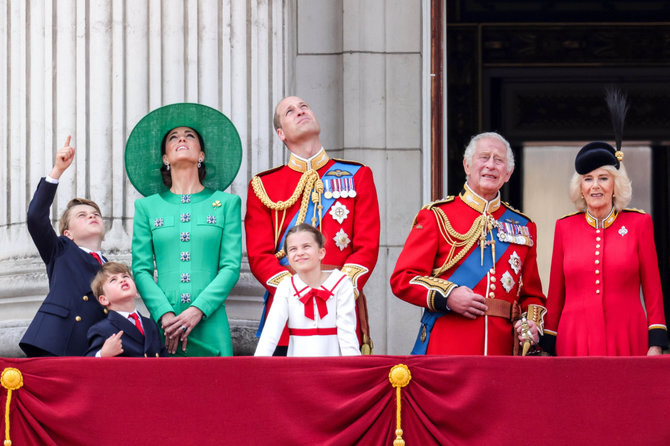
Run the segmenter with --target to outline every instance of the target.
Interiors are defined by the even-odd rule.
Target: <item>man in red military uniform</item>
[[[484,133],[474,137],[466,149],[463,164],[468,178],[464,188],[458,196],[428,204],[418,213],[390,280],[394,295],[408,302],[425,308],[418,338],[412,354],[513,355],[521,340],[526,344],[524,350],[537,343],[542,330],[545,300],[536,264],[536,225],[525,216],[501,201],[499,190],[510,178],[514,167],[513,154],[507,141],[496,133]]]
[[[351,278],[357,298],[357,329],[363,353],[371,353],[365,298],[362,289],[370,276],[378,258],[380,224],[378,200],[371,170],[360,163],[331,159],[322,147],[320,140],[320,125],[309,105],[299,97],[286,97],[275,107],[274,126],[278,136],[291,152],[288,164],[261,173],[254,177],[249,184],[245,222],[247,250],[252,273],[266,289],[266,307],[258,334],[260,334],[265,317],[271,306],[274,292],[280,281],[291,274],[284,250],[284,240],[287,230],[299,223],[306,222],[320,229],[326,240],[326,255],[322,262],[324,269],[338,268]],[[288,333],[285,329],[276,353],[283,353],[288,343]]]

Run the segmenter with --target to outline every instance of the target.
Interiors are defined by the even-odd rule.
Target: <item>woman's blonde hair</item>
[[[614,182],[613,205],[618,213],[630,203],[632,196],[632,189],[631,182],[628,176],[624,165],[621,162],[620,169],[610,165],[601,166],[606,170],[613,175]],[[587,206],[586,201],[581,192],[581,185],[584,175],[575,172],[570,182],[570,197],[578,211],[587,211]]]

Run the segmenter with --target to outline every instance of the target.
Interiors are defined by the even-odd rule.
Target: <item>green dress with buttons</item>
[[[232,346],[229,324],[224,302],[239,278],[241,259],[241,201],[238,196],[206,188],[197,194],[177,195],[168,191],[136,200],[132,249],[132,264],[137,288],[153,319],[158,322],[165,313],[174,312],[177,316],[188,307],[195,306],[203,312],[203,318],[189,334],[186,353],[182,352],[180,343],[176,355],[195,356],[232,356]],[[158,280],[154,281],[154,261]]]

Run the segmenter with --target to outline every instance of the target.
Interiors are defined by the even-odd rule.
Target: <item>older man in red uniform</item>
[[[545,300],[536,264],[536,226],[530,219],[501,201],[499,190],[510,178],[514,167],[513,154],[507,141],[496,133],[484,133],[474,137],[466,149],[463,164],[468,178],[464,188],[458,196],[428,204],[418,213],[390,280],[394,294],[407,302],[425,308],[419,335],[412,354],[510,355],[516,351],[520,341],[525,341],[527,348],[538,342],[538,335],[542,330]]]
[[[286,232],[298,223],[305,222],[319,228],[326,239],[326,254],[322,264],[324,269],[338,268],[352,279],[357,297],[357,326],[363,354],[371,351],[365,300],[362,290],[370,276],[378,258],[380,224],[378,200],[371,170],[360,163],[331,159],[320,143],[320,125],[309,105],[299,97],[285,97],[275,108],[274,123],[276,133],[290,151],[288,164],[261,173],[254,177],[249,184],[245,222],[247,250],[252,273],[267,290],[264,318],[271,306],[275,290],[280,281],[292,273],[285,256],[284,241]],[[284,330],[277,352],[281,354],[288,344],[288,330]],[[258,335],[262,331],[262,320]]]

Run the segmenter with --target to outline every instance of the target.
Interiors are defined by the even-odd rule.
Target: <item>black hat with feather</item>
[[[625,118],[629,107],[627,103],[627,98],[618,88],[610,87],[606,89],[606,100],[610,113],[615,137],[616,149],[606,142],[599,141],[590,143],[584,146],[577,155],[575,161],[575,170],[581,175],[585,174],[605,165],[611,165],[619,169],[620,163],[623,159],[623,152],[621,151],[622,137]]]

